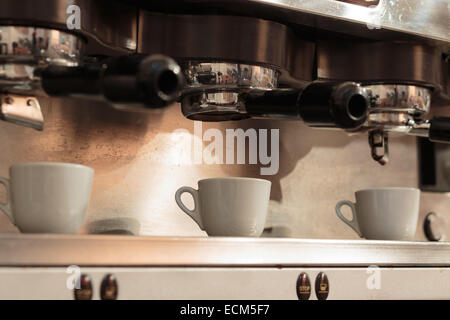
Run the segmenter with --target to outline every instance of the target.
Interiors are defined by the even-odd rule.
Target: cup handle
[[[198,191],[190,187],[185,186],[178,189],[175,194],[175,198],[176,202],[181,209],[190,217],[197,223],[201,230],[204,230],[199,210],[199,206]],[[194,210],[189,210],[183,203],[181,199],[181,195],[186,192],[189,193],[193,196],[194,202]]]
[[[0,184],[3,184],[5,188],[6,192],[7,202],[5,203],[0,203],[0,210],[1,210],[6,213],[6,214],[12,223],[15,224],[11,209],[10,202],[10,183],[8,179],[1,177],[0,178]]]
[[[337,203],[335,208],[337,216],[345,223],[353,229],[361,238],[363,237],[359,228],[358,221],[357,221],[355,204],[353,202],[346,200],[342,200]],[[352,220],[349,220],[345,218],[341,211],[342,206],[346,206],[345,205],[349,206],[351,208],[352,212]]]

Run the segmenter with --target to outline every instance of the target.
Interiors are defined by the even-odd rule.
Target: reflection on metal
[[[78,37],[68,33],[57,30],[31,27],[7,26],[0,26],[0,89],[11,89],[28,91],[38,88],[38,77],[35,73],[36,67],[44,67],[48,65],[75,66],[79,64],[81,58],[82,40]]]
[[[442,49],[424,44],[397,41],[368,43],[352,41],[323,41],[319,40],[317,48],[318,78],[345,81],[351,80],[356,82],[360,82],[364,85],[389,84],[409,84],[441,90],[445,93],[446,89],[446,78],[442,58]],[[412,94],[418,95],[419,91]],[[405,89],[409,93],[411,89]]]
[[[408,0],[407,3],[400,1],[381,0],[377,6],[365,7],[339,1],[319,0],[305,0],[301,1],[283,0],[254,0],[255,5],[268,17],[276,17],[281,11],[285,13],[283,17],[289,23],[301,22],[308,25],[333,31],[364,35],[374,38],[385,38],[391,36],[390,32],[399,32],[432,40],[450,41],[450,35],[448,31],[448,0]],[[224,1],[218,0],[195,0],[195,3],[207,3],[211,6]],[[244,8],[240,8],[241,13]]]
[[[236,62],[280,70],[279,83],[284,84],[286,74],[302,81],[310,81],[316,78],[343,81],[362,81],[364,85],[384,83],[404,83],[433,88],[440,94],[447,88],[448,59],[442,59],[442,53],[448,52],[448,0],[409,0],[407,5],[399,1],[381,1],[375,9],[338,1],[322,0],[265,0],[241,1],[239,6],[222,0],[183,0],[180,5],[164,4],[169,14],[151,13],[157,2],[139,2],[145,9],[126,5],[128,10],[117,10],[120,2],[77,0],[83,14],[81,34],[88,38],[86,52],[95,56],[105,54],[105,45],[115,52],[164,53],[185,62],[191,60],[215,62]],[[188,180],[192,184],[203,177],[239,175],[252,176],[254,172],[251,166],[234,166],[179,165],[179,154],[184,145],[182,137],[191,137],[193,124],[179,115],[179,105],[147,115],[120,113],[96,102],[54,99],[42,104],[46,119],[46,132],[37,133],[4,123],[0,128],[2,135],[2,148],[10,151],[1,155],[2,169],[6,175],[8,167],[18,161],[56,161],[79,162],[95,166],[98,173],[90,211],[92,219],[106,220],[110,218],[133,216],[142,222],[142,234],[200,234],[179,216],[171,201],[160,201],[173,197],[173,191]],[[237,125],[232,123],[214,125],[222,131],[231,126],[279,128],[282,135],[280,174],[273,178],[275,194],[271,209],[293,219],[285,224],[294,237],[349,237],[344,228],[330,227],[328,210],[334,205],[336,192],[351,194],[356,186],[351,183],[342,188],[341,180],[317,181],[316,176],[346,177],[363,187],[377,185],[381,175],[383,183],[413,186],[417,183],[415,174],[416,162],[413,139],[407,137],[395,143],[396,153],[390,167],[374,173],[371,163],[366,163],[369,154],[360,152],[367,146],[367,138],[355,137],[352,141],[339,132],[328,133],[311,130],[298,123],[262,122],[246,121]],[[0,4],[0,19],[2,26],[11,21],[39,27],[51,34],[66,34],[45,28],[65,29],[66,11],[61,9],[61,0],[46,0],[46,7],[29,0],[3,0]],[[30,87],[28,80],[33,77],[28,66],[14,64],[13,70],[0,67],[2,86]],[[406,121],[414,134],[427,130],[427,122],[412,122],[408,114],[403,113],[392,119],[378,119],[373,114],[373,121],[393,123],[397,129]],[[13,44],[5,37],[8,32],[2,32],[0,51],[3,58],[10,50]],[[191,15],[171,15],[183,6],[193,7]],[[215,100],[235,101],[235,97],[219,93]],[[185,127],[190,131],[178,136],[172,131]],[[430,206],[447,203],[443,197],[431,202]],[[24,42],[34,41],[31,33],[25,33]],[[297,188],[300,177],[309,188]],[[241,16],[213,16],[218,12]],[[351,42],[337,40],[353,35]],[[331,149],[336,155],[331,161],[328,156]],[[317,52],[317,68],[314,67],[314,57]],[[7,81],[9,76],[16,80],[12,84]]]
[[[414,136],[420,137],[424,137],[428,138],[429,137],[430,125],[430,121],[428,120],[417,120],[417,119],[413,121],[409,120],[409,130],[407,133]]]
[[[371,154],[373,159],[383,165],[387,164],[389,160],[388,133],[381,130],[374,130],[369,132],[369,143],[371,150]]]
[[[278,84],[278,77],[279,73],[276,69],[252,65],[233,63],[210,63],[194,62],[190,61],[182,66],[187,82],[187,86],[184,91],[184,97],[182,100],[182,110],[184,115],[190,119],[207,121],[236,120],[248,117],[245,112],[245,104],[239,100],[239,94],[247,92],[254,89],[261,90],[268,90],[276,88]]]
[[[180,103],[149,113],[124,112],[118,111],[101,102],[87,102],[80,99],[68,99],[43,97],[38,99],[45,118],[45,130],[40,132],[0,121],[1,149],[9,151],[0,153],[0,169],[3,176],[7,176],[9,167],[17,162],[30,161],[50,161],[80,163],[94,168],[96,173],[86,224],[82,232],[101,232],[120,229],[138,235],[200,236],[204,234],[188,218],[182,215],[173,200],[174,192],[182,185],[196,186],[198,180],[204,178],[234,176],[259,177],[259,165],[194,164],[192,145],[197,140],[194,123],[180,113]],[[391,161],[388,167],[373,166],[368,148],[367,135],[348,136],[342,131],[311,129],[299,121],[249,120],[212,123],[203,123],[199,141],[205,148],[209,142],[200,140],[208,128],[218,129],[225,135],[225,129],[247,128],[280,129],[280,170],[277,175],[268,177],[272,182],[272,196],[267,227],[273,226],[277,230],[277,236],[308,238],[357,238],[353,234],[330,218],[330,211],[339,199],[351,196],[356,188],[365,188],[383,185],[417,187],[417,164],[415,138],[406,136],[390,140]],[[440,212],[450,205],[450,198],[440,197],[423,205],[424,210]],[[11,232],[15,230],[0,213],[0,231]],[[130,218],[139,221],[140,229],[129,221],[104,223],[111,219],[115,219]],[[105,220],[92,229],[88,225],[99,220]],[[425,240],[424,234],[420,232],[415,239]],[[341,176],[352,183],[342,183]],[[329,179],[316,179],[320,176],[333,177]],[[299,188],[299,181],[308,186]]]
[[[83,0],[70,1],[68,0],[48,0],[37,2],[34,0],[2,0],[0,3],[0,25],[16,25],[63,30],[67,30],[67,21],[70,14],[67,10],[69,6],[75,4],[80,8],[81,16],[80,22],[81,26],[80,30],[70,30],[75,34],[80,35],[87,40],[86,54],[93,55],[112,55],[127,54],[136,50],[137,19],[137,8],[123,1],[95,0],[97,1]]]
[[[0,95],[0,119],[10,122],[29,127],[39,130],[43,130],[44,120],[38,100],[34,97],[28,96],[24,96],[9,94]]]
[[[383,266],[450,266],[450,243],[440,242],[377,241],[369,240],[315,240],[293,239],[212,237],[208,238],[196,237],[138,237],[103,235],[0,234],[0,266],[66,266],[72,264],[80,266],[238,266],[316,266],[368,266],[372,265]]]
[[[386,131],[403,132],[407,133],[411,130],[414,123],[414,119],[428,113],[430,109],[431,97],[431,90],[427,88],[417,86],[396,84],[386,84],[382,85],[371,85],[365,87],[371,99],[371,106],[368,120],[366,128],[378,128]]]
[[[345,2],[349,3],[363,6],[367,7],[371,6],[375,6],[379,4],[380,2],[380,0],[334,0],[337,1]]]
[[[372,85],[365,88],[370,91],[372,98],[373,105],[371,107],[371,113],[380,112],[404,112],[415,115],[427,113],[430,107],[431,94],[431,90],[427,88],[417,86],[396,84],[391,85],[388,84],[384,85]]]
[[[232,63],[223,63],[217,62],[213,63],[189,62],[182,66],[183,67],[187,82],[186,93],[192,92],[225,90],[230,91],[242,88],[257,89],[273,89],[277,87],[278,77],[278,72],[272,68],[263,67],[251,65]]]
[[[291,77],[304,81],[312,80],[314,64],[314,44],[296,36],[286,25],[253,17],[214,15],[163,15],[141,10],[140,15],[138,46],[138,52],[148,54],[158,53],[167,55],[183,61],[218,62],[229,62],[264,66],[280,70],[285,78]]]
[[[372,158],[384,166],[389,160],[388,132],[397,132],[420,136],[428,136],[430,126],[428,121],[419,118],[428,113],[430,109],[431,99],[431,89],[419,86],[396,84],[378,84],[365,86],[371,101],[371,105],[368,119],[362,130],[369,130],[369,142]]]

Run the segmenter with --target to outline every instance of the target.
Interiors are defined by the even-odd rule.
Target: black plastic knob
[[[433,212],[429,212],[431,213],[428,213],[424,220],[424,231],[425,235],[429,241],[439,241],[443,239],[445,234],[445,224],[442,218],[437,215],[437,214]]]
[[[100,296],[102,300],[116,300],[118,296],[118,287],[117,280],[115,276],[111,274],[107,274],[103,279],[101,285],[100,292]]]
[[[296,283],[296,290],[297,296],[299,300],[307,300],[310,298],[311,292],[311,285],[309,277],[306,273],[302,272],[299,276]]]
[[[81,274],[79,279],[76,281],[79,281],[79,288],[75,287],[74,290],[74,296],[75,300],[91,300],[93,295],[93,289],[92,282],[91,278],[87,275],[83,274]]]

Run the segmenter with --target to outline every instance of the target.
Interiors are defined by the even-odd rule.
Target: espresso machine
[[[371,157],[382,166],[389,163],[389,137],[412,135],[440,143],[450,142],[450,118],[434,115],[434,111],[450,106],[450,45],[448,0],[307,0],[297,1],[245,0],[98,1],[78,0],[3,0],[0,5],[0,119],[44,132],[46,120],[41,109],[41,99],[76,99],[86,104],[101,102],[125,113],[155,112],[177,103],[183,116],[192,120],[206,122],[232,122],[250,119],[299,121],[315,130],[331,130],[344,132],[352,136],[367,135]],[[240,286],[238,298],[299,299],[449,298],[450,268],[449,244],[433,242],[399,244],[394,242],[280,239],[208,239],[163,237],[16,235],[0,235],[0,288],[1,298],[169,298],[226,298]],[[66,290],[65,285],[67,274],[80,269],[82,289]],[[374,291],[366,281],[366,276],[379,271],[385,276],[382,289]],[[213,253],[220,246],[224,252]],[[38,290],[45,283],[47,291]]]
[[[165,4],[148,4],[138,1],[131,5],[117,1],[102,19],[96,15],[104,9],[104,4],[89,5],[82,1],[73,5],[78,9],[72,12],[67,4],[67,12],[45,12],[41,7],[57,7],[52,1],[43,6],[25,2],[16,3],[3,2],[2,7],[2,119],[39,129],[43,128],[44,120],[40,113],[38,96],[42,94],[52,96],[83,96],[89,99],[106,99],[113,107],[130,110],[163,107],[175,101],[181,102],[181,111],[189,119],[204,121],[222,121],[255,118],[303,120],[309,127],[346,130],[350,133],[367,133],[372,157],[381,164],[387,163],[389,154],[388,143],[389,134],[405,134],[427,137],[432,141],[448,142],[449,120],[442,118],[427,119],[432,103],[435,108],[449,103],[448,61],[447,2],[442,0],[432,5],[420,4],[423,29],[418,17],[407,23],[402,21],[407,14],[398,4],[381,1],[348,1],[352,7],[334,1],[329,6],[306,1],[291,8],[285,4],[275,5],[261,1],[249,1],[236,12],[236,2],[206,1],[170,1]],[[385,18],[385,12],[399,11],[399,18]],[[353,23],[344,20],[358,17],[358,13],[365,13]],[[69,19],[81,21],[78,30]],[[388,25],[378,26],[384,19],[388,19]],[[23,6],[37,9],[22,12]]]

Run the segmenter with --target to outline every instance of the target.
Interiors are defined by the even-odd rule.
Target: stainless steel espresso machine
[[[316,130],[331,129],[354,136],[367,135],[371,157],[382,166],[389,162],[389,137],[412,135],[443,143],[450,141],[450,118],[433,115],[435,110],[450,106],[450,45],[449,0],[301,0],[297,1],[245,0],[98,1],[78,0],[2,0],[0,6],[0,119],[45,132],[46,119],[41,109],[41,100],[75,99],[86,105],[104,103],[125,113],[163,110],[174,103],[179,103],[181,113],[188,119],[205,122],[221,122],[251,119],[299,121]],[[157,237],[24,235],[0,233],[0,298],[46,298],[109,299],[146,298],[327,299],[347,299],[450,298],[450,247],[449,243],[326,240]],[[81,275],[81,289],[67,290],[65,280],[76,271]],[[375,280],[381,274],[381,287]]]
[[[57,7],[51,0],[46,6],[25,2],[11,3],[7,1],[2,4],[2,119],[39,129],[43,128],[43,120],[36,97],[42,94],[52,96],[84,96],[88,98],[105,99],[117,108],[158,108],[180,100],[183,114],[189,119],[205,121],[239,120],[252,117],[274,119],[299,119],[311,127],[344,129],[352,133],[368,132],[373,159],[384,165],[388,160],[388,133],[399,133],[428,137],[433,141],[448,141],[448,119],[438,118],[427,120],[432,101],[435,108],[449,103],[448,64],[448,3],[444,1],[418,5],[419,15],[411,5],[406,13],[401,3],[384,1],[348,1],[351,5],[334,1],[317,4],[312,1],[302,1],[297,5],[250,0],[237,10],[238,1],[171,1],[165,4],[148,4],[138,1],[133,5],[117,2],[104,14],[104,4],[88,4],[81,1],[72,13],[68,3],[67,12],[49,12],[42,7]],[[79,29],[68,20],[76,20],[77,12],[80,16]],[[36,9],[22,11],[23,6]]]

